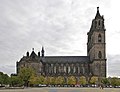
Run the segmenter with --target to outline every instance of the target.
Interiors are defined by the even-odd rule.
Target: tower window
[[[98,42],[101,42],[102,40],[101,34],[99,34],[98,37]]]
[[[99,59],[101,59],[102,58],[102,54],[100,50],[98,54]]]
[[[98,22],[99,27],[101,23],[100,24],[100,19]]]

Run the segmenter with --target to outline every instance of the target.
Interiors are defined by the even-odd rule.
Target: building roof
[[[90,61],[88,56],[45,56],[43,59],[42,57],[42,61],[46,63],[86,63]]]

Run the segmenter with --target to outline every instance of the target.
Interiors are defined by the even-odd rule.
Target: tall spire
[[[97,7],[97,11],[99,12],[99,7]]]
[[[102,18],[99,12],[99,7],[97,7],[97,12],[95,18],[95,19]]]
[[[34,51],[34,48],[32,48],[32,51]]]
[[[41,49],[42,57],[44,57],[44,51],[45,53],[44,48],[42,45],[42,51]]]

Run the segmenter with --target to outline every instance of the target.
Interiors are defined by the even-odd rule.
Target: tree
[[[80,82],[79,83],[83,85],[85,85],[87,82],[85,77],[83,76],[80,77]]]
[[[0,84],[2,85],[4,80],[3,79],[3,72],[0,72]]]
[[[103,78],[102,81],[103,84],[108,85],[110,84],[110,80],[109,82],[108,78]]]
[[[59,85],[64,84],[64,77],[60,76],[59,76],[55,78],[57,79],[56,80],[55,84],[61,84]]]
[[[28,84],[30,80],[31,77],[35,76],[35,70],[34,72],[33,68],[29,68],[25,67],[23,68],[21,68],[19,74],[18,75],[24,82],[24,86],[28,86]]]
[[[47,77],[46,78],[46,83],[49,84],[55,84],[55,82],[56,78],[54,77],[49,77],[51,76]]]
[[[46,84],[45,77],[41,75],[41,76],[38,77],[38,83],[41,84]]]
[[[3,73],[4,72],[0,72],[0,83],[1,85],[5,84],[9,84],[9,76],[8,75]]]
[[[76,84],[76,78],[74,76],[70,76],[69,78],[68,76],[68,84]]]
[[[96,84],[98,81],[98,77],[94,76],[92,77],[91,78],[90,83],[92,84]]]
[[[35,84],[39,84],[38,81],[38,76],[36,76],[32,75],[29,80],[29,84],[30,86],[34,86]]]
[[[23,81],[19,76],[12,76],[8,79],[10,79],[10,86],[14,86],[12,87],[17,86],[22,86],[24,82]]]
[[[56,77],[50,77],[50,84],[55,84],[56,82]]]
[[[111,85],[115,87],[115,86],[119,86],[120,84],[120,79],[116,77],[112,77],[114,78],[111,78]]]

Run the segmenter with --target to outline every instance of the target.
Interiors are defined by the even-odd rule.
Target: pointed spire
[[[32,48],[32,51],[34,51],[34,48]]]
[[[100,18],[102,18],[99,12],[99,7],[97,7],[97,12],[95,18],[95,19]]]
[[[29,57],[29,52],[27,50],[26,56]]]
[[[44,57],[44,51],[45,53],[44,48],[42,45],[42,51],[41,49],[42,57]]]
[[[97,7],[97,11],[99,12],[99,7]]]
[[[40,52],[39,50],[38,55],[40,58]]]
[[[42,45],[42,51],[44,51],[44,47]]]
[[[35,52],[34,53],[34,48],[32,48],[32,51],[30,57],[35,58],[37,56]]]

